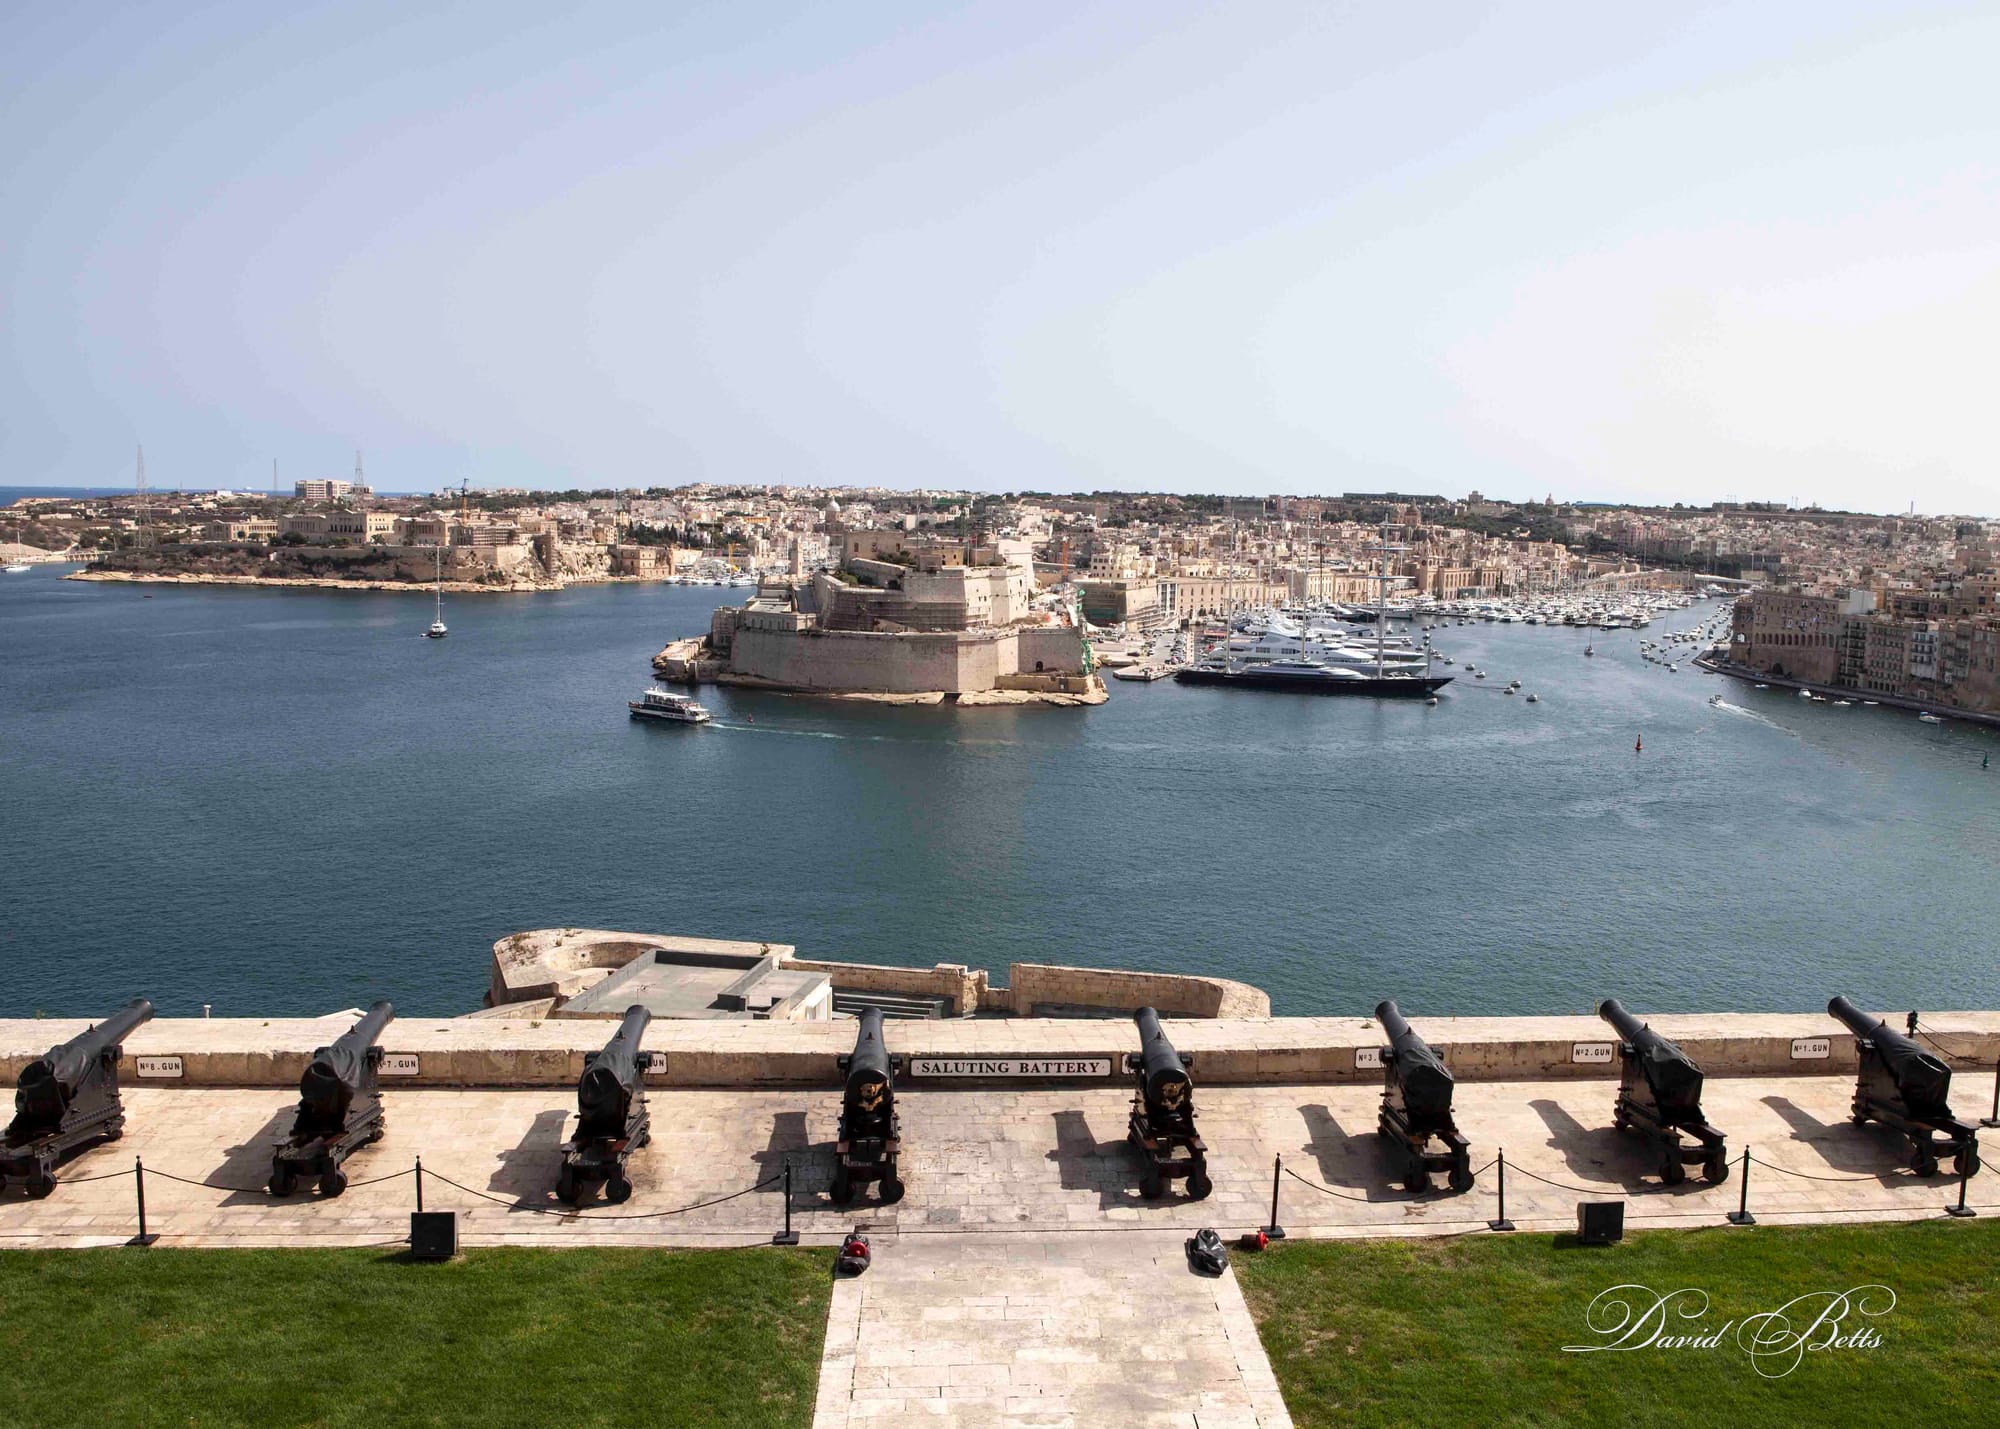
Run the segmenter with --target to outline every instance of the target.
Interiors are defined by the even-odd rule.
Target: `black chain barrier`
[[[626,1214],[595,1214],[581,1211],[523,1204],[519,1201],[495,1196],[463,1185],[434,1170],[427,1170],[427,1176],[475,1197],[516,1210],[571,1219],[634,1221],[676,1216],[715,1205],[723,1204],[767,1187],[785,1179],[783,1172],[776,1173],[750,1186],[726,1195],[671,1210]]]

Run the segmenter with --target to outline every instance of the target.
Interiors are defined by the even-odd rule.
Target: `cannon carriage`
[[[42,1199],[54,1191],[56,1168],[77,1150],[94,1141],[115,1141],[123,1135],[124,1115],[118,1079],[123,1039],[153,1016],[153,1005],[142,997],[27,1065],[17,1081],[16,1110],[0,1144],[0,1189],[19,1181],[31,1198]]]
[[[1433,1173],[1444,1173],[1451,1191],[1463,1193],[1473,1185],[1468,1140],[1457,1130],[1451,1109],[1455,1080],[1433,1049],[1411,1027],[1392,999],[1379,1003],[1374,1014],[1391,1039],[1383,1054],[1384,1090],[1378,1117],[1378,1132],[1399,1181],[1413,1194],[1431,1190]]]
[[[1955,1118],[1947,1102],[1952,1072],[1942,1059],[1920,1048],[1911,1037],[1894,1031],[1882,1019],[1872,1019],[1842,995],[1830,999],[1827,1010],[1848,1027],[1855,1037],[1860,1063],[1850,1120],[1857,1126],[1872,1120],[1902,1133],[1912,1143],[1911,1168],[1924,1177],[1938,1173],[1942,1157],[1950,1155],[1954,1172],[1969,1177],[1981,1168],[1974,1127]],[[1916,1031],[1917,1013],[1909,1014],[1910,1032]]]
[[[302,1181],[316,1179],[322,1196],[336,1197],[346,1189],[347,1177],[341,1166],[357,1150],[382,1138],[385,1128],[378,1078],[383,1051],[376,1043],[395,1014],[389,1001],[378,1001],[342,1036],[315,1051],[300,1081],[300,1098],[290,1134],[275,1147],[268,1187],[275,1196],[290,1195]]]
[[[1141,1051],[1127,1055],[1125,1066],[1135,1074],[1135,1089],[1128,1125],[1128,1140],[1146,1160],[1140,1188],[1145,1199],[1156,1199],[1165,1193],[1168,1181],[1185,1178],[1189,1197],[1198,1201],[1209,1195],[1213,1186],[1206,1169],[1206,1148],[1196,1129],[1190,1069],[1193,1059],[1177,1052],[1163,1031],[1156,1009],[1144,1006],[1133,1016],[1141,1038]]]
[[[567,1204],[578,1205],[592,1187],[603,1185],[606,1199],[615,1204],[628,1200],[633,1188],[627,1169],[629,1155],[647,1144],[650,1138],[650,1118],[641,1075],[652,1066],[653,1055],[639,1049],[652,1014],[644,1007],[636,1004],[627,1009],[616,1032],[603,1049],[587,1055],[585,1069],[577,1084],[578,1123],[574,1134],[560,1146],[564,1161],[557,1177],[556,1196]]]
[[[885,1047],[882,1010],[870,1007],[862,1012],[854,1051],[837,1062],[844,1081],[830,1198],[837,1206],[849,1204],[861,1184],[877,1183],[882,1204],[893,1204],[902,1198],[905,1187],[898,1175],[900,1119],[895,1109],[894,1077],[898,1061]]]
[[[1621,1082],[1614,1113],[1615,1128],[1645,1141],[1658,1156],[1660,1178],[1668,1187],[1684,1183],[1688,1166],[1698,1166],[1705,1181],[1717,1185],[1728,1180],[1729,1170],[1725,1135],[1706,1122],[1700,1101],[1704,1077],[1699,1067],[1676,1045],[1624,1009],[1614,998],[1599,1004],[1598,1014],[1620,1035]]]

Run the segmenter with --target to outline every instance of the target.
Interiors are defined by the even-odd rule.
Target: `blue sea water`
[[[718,721],[703,729],[635,725],[624,712],[665,640],[703,629],[719,590],[628,585],[450,601],[447,641],[418,638],[431,612],[423,596],[70,583],[41,567],[0,584],[0,1015],[85,1014],[144,992],[168,1015],[313,1014],[389,996],[406,1012],[455,1013],[478,1006],[493,940],[519,929],[564,924],[791,942],[810,955],[910,964],[1039,961],[1220,973],[1268,988],[1279,1012],[1366,1014],[1382,996],[1429,1014],[1581,1013],[1609,994],[1642,1011],[1819,1008],[1834,990],[1889,1009],[2000,1006],[1993,871],[2000,858],[2000,772],[1980,768],[2000,737],[1877,708],[1837,708],[1638,660],[1638,635],[1488,625],[1439,631],[1441,647],[1494,673],[1452,685],[1439,706],[1124,684],[1097,710],[867,708],[727,690],[703,692]],[[1518,676],[1542,703],[1500,694]],[[1703,607],[1644,633],[1693,624]]]

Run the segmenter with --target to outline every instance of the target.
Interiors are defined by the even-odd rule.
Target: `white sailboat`
[[[426,638],[435,639],[444,638],[448,633],[448,628],[442,618],[442,546],[435,548],[436,555],[437,573],[435,591],[435,617],[424,634]]]

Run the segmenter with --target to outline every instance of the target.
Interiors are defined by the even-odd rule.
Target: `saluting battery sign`
[[[911,1075],[922,1077],[968,1078],[1006,1078],[1103,1079],[1112,1076],[1113,1061],[1110,1057],[1084,1055],[1047,1057],[1000,1056],[996,1057],[911,1057],[909,1064]]]

